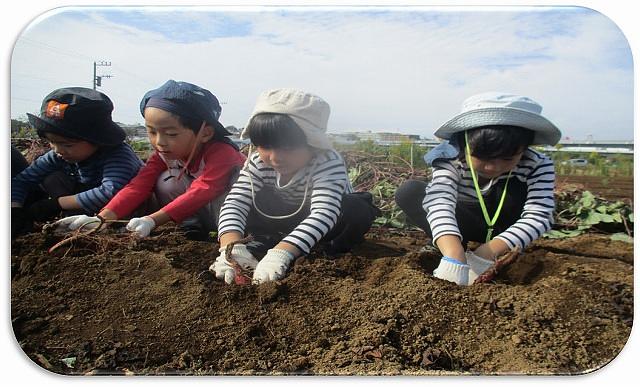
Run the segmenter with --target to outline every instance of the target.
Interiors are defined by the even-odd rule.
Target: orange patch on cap
[[[46,110],[45,115],[49,118],[60,120],[64,118],[64,113],[66,109],[69,105],[68,104],[64,104],[54,100],[48,102]]]

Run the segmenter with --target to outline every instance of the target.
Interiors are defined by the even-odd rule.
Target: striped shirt
[[[27,168],[12,179],[11,190],[11,201],[22,204],[30,191],[34,189],[50,174],[57,171],[62,171],[76,181],[88,187],[95,187],[76,194],[77,200],[86,214],[95,214],[123,187],[136,175],[143,164],[130,146],[124,142],[116,146],[101,148],[88,159],[78,163],[70,163],[62,159],[52,150],[37,159]]]
[[[289,182],[283,185],[279,184],[280,174],[263,162],[257,153],[253,153],[248,160],[222,206],[218,225],[219,235],[233,231],[244,233],[247,217],[253,205],[253,196],[264,187],[271,186],[278,198],[282,202],[296,206],[300,206],[303,201],[310,201],[310,214],[289,234],[281,241],[289,243],[305,253],[309,253],[313,246],[334,227],[341,212],[341,205],[343,194],[354,192],[348,179],[345,163],[339,153],[334,150],[327,150],[316,155],[308,165],[296,172]],[[305,197],[305,188],[308,183],[308,188]],[[253,195],[251,185],[253,183]]]
[[[505,242],[511,250],[516,246],[522,249],[550,229],[553,223],[555,171],[553,163],[547,156],[529,148],[524,152],[520,161],[512,171],[510,176],[527,184],[527,197],[519,220],[495,237]],[[423,204],[432,233],[434,242],[442,235],[456,235],[462,239],[455,216],[458,196],[468,199],[477,200],[477,196],[469,167],[465,160],[440,160],[434,161],[432,179],[427,188]],[[490,182],[480,190],[484,197],[498,182],[507,179],[508,172]]]

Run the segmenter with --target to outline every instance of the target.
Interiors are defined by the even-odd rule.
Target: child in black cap
[[[155,227],[171,221],[181,224],[188,232],[188,237],[195,239],[206,239],[209,231],[216,229],[219,209],[232,182],[245,160],[235,144],[225,136],[230,134],[219,121],[221,107],[216,97],[209,91],[191,83],[169,80],[162,86],[146,93],[140,104],[140,111],[144,118],[149,139],[155,151],[136,177],[125,187],[102,209],[97,217],[70,217],[59,221],[60,227],[71,229],[99,224],[99,216],[110,221],[128,216],[154,194],[159,208],[147,216],[132,218],[125,228],[140,237],[147,237]]]
[[[70,87],[55,90],[46,96],[42,104],[39,116],[28,114],[30,123],[37,131],[40,136],[49,141],[52,150],[37,159],[29,166],[12,178],[11,192],[12,218],[12,236],[28,231],[33,220],[42,221],[52,219],[63,211],[69,213],[95,214],[137,173],[142,163],[130,146],[124,142],[125,133],[111,118],[113,107],[111,100],[101,92],[81,87]],[[47,197],[24,208],[24,203],[29,193],[42,188]]]

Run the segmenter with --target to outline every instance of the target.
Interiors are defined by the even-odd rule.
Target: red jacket
[[[189,172],[197,176],[186,191],[161,209],[175,222],[178,223],[194,214],[201,208],[225,192],[229,186],[229,179],[235,167],[242,168],[246,158],[230,145],[222,142],[209,142],[204,145],[194,157],[189,167]],[[159,175],[168,168],[167,163],[155,151],[145,165],[133,179],[109,201],[104,208],[112,211],[120,218],[127,216],[145,201],[151,194],[156,184]],[[181,171],[177,170],[176,175]]]

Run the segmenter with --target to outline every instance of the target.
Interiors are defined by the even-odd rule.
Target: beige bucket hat
[[[332,149],[333,147],[329,139],[326,134],[328,120],[330,113],[330,108],[327,102],[315,95],[294,89],[286,88],[275,89],[264,92],[259,96],[253,112],[248,122],[255,116],[262,113],[268,113],[285,114],[292,118],[295,123],[300,127],[306,136],[308,145],[316,148],[325,149]],[[241,139],[249,139],[249,134],[247,128],[249,125],[247,124],[241,134]]]
[[[463,102],[462,111],[435,131],[434,136],[444,139],[450,139],[454,133],[460,132],[479,127],[493,125],[505,125],[522,127],[535,132],[533,145],[556,145],[561,137],[561,132],[556,126],[541,114],[542,106],[530,98],[522,96],[497,92],[487,92],[472,96]]]

